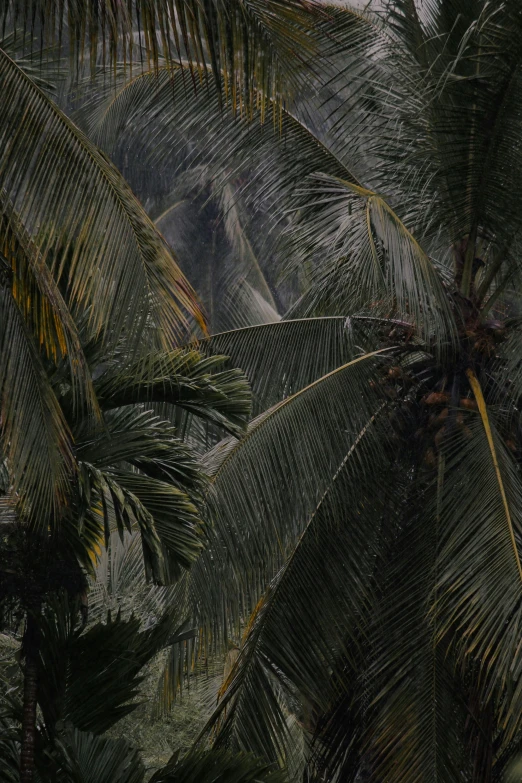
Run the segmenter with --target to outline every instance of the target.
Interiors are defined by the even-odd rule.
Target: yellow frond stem
[[[488,415],[487,408],[480,384],[476,375],[472,369],[468,368],[466,372],[468,379],[476,400],[486,435],[502,499],[512,545],[517,566],[521,581],[522,583],[522,569],[516,543],[512,520],[496,452],[492,431]]]

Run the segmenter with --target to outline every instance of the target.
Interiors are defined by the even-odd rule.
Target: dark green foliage
[[[76,729],[66,731],[57,743],[57,750],[55,754],[58,759],[53,779],[60,783],[142,783],[144,779],[144,770],[138,750],[132,747],[124,740],[113,740],[97,736],[93,734]]]
[[[149,630],[140,630],[140,620],[131,617],[127,620],[107,618],[106,622],[97,624],[84,631],[77,624],[77,612],[68,601],[50,603],[41,621],[40,664],[38,698],[46,731],[51,737],[55,732],[58,724],[72,724],[80,730],[103,733],[129,712],[136,708],[142,669],[168,642],[172,634],[171,618],[166,616]]]
[[[225,751],[211,751],[203,752],[193,751],[182,758],[174,757],[165,768],[152,777],[151,783],[265,783],[284,783],[286,776],[269,765],[261,763],[256,759],[245,754],[232,754]]]
[[[113,80],[99,61],[102,77],[63,99],[86,132],[81,132],[32,80],[30,67],[0,51],[0,78],[11,101],[0,122],[1,290],[4,332],[0,342],[5,505],[3,543],[16,568],[0,561],[7,623],[31,610],[40,623],[39,696],[42,712],[36,752],[40,776],[84,780],[91,759],[104,758],[115,780],[142,773],[131,749],[96,736],[133,709],[142,668],[161,647],[164,651],[158,714],[169,710],[185,673],[226,657],[224,681],[201,741],[215,745],[172,759],[155,781],[277,781],[285,764],[292,780],[496,783],[513,774],[522,743],[522,555],[520,265],[522,11],[518,0],[397,0],[360,11],[282,0],[267,3],[176,0],[171,4],[140,2],[96,18],[85,2],[66,3],[73,60],[89,39],[91,77],[96,75],[97,43],[113,65]],[[99,574],[92,606],[99,621],[107,604],[123,607],[121,617],[82,629],[71,620],[84,591],[68,558]],[[178,249],[183,270],[193,279],[220,333],[206,337],[199,308],[162,238],[113,164],[118,164]],[[8,26],[17,10],[24,29],[59,37],[60,19],[45,1],[4,6]],[[21,705],[13,692],[6,700],[5,769],[12,770]],[[139,12],[148,62],[138,73],[129,38]],[[31,520],[31,549],[16,545],[19,520]],[[48,568],[30,568],[40,540]],[[61,618],[53,593],[71,605]],[[163,585],[145,595],[147,578]],[[190,347],[179,348],[180,334],[190,334]]]

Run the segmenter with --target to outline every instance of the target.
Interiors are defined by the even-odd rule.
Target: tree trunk
[[[27,612],[26,626],[23,643],[25,657],[22,729],[20,763],[20,783],[32,783],[34,776],[34,764],[36,736],[37,692],[39,641],[39,635],[38,616],[40,612],[40,605]]]

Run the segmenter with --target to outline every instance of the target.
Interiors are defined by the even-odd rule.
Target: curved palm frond
[[[8,31],[7,24],[0,33],[0,47],[27,75],[36,85],[52,98],[56,98],[59,91],[59,86],[63,86],[67,76],[67,71],[63,63],[60,51],[54,46],[42,48],[37,36],[32,37],[16,26]]]
[[[123,739],[114,739],[98,736],[92,733],[74,729],[65,732],[57,742],[57,766],[56,777],[57,783],[65,782],[69,783],[143,783],[145,772],[139,751]]]
[[[103,524],[103,533],[99,532],[99,539],[108,543],[113,518],[120,536],[131,531],[134,521],[138,526],[141,532],[146,575],[159,584],[165,584],[180,578],[181,567],[189,568],[203,548],[203,524],[200,512],[186,493],[169,483],[120,469],[100,470],[85,462],[80,465],[87,478],[90,494],[98,498],[98,531]]]
[[[280,321],[281,317],[277,310],[263,297],[255,287],[251,285],[245,277],[240,277],[228,286],[228,290],[223,302],[222,308],[226,323],[229,328],[242,328],[257,324]]]
[[[217,743],[245,749],[276,761],[287,756],[288,727],[282,710],[279,689],[299,705],[298,720],[303,730],[313,732],[315,719],[336,696],[336,686],[329,677],[338,657],[345,655],[348,662],[345,680],[352,680],[359,668],[371,601],[371,575],[376,563],[380,531],[393,513],[388,506],[390,493],[385,470],[390,466],[385,446],[388,434],[377,413],[364,427],[345,456],[290,554],[257,606],[249,621],[239,657],[223,686],[220,701],[208,727],[218,724]],[[370,464],[383,478],[377,487],[368,468]]]
[[[236,636],[243,620],[249,615],[293,548],[307,520],[317,505],[358,434],[382,403],[382,397],[370,382],[381,367],[384,373],[385,352],[377,352],[360,357],[335,370],[253,420],[244,438],[238,441],[229,439],[219,444],[208,454],[205,464],[213,479],[208,501],[215,525],[210,529],[208,546],[187,577],[187,614],[193,614],[202,631],[200,646],[210,649],[218,646],[231,635]],[[307,479],[311,474],[318,478],[312,483]]]
[[[10,291],[4,286],[0,286],[0,364],[2,368],[0,379],[0,392],[2,424],[2,450],[7,460],[12,499],[31,522],[42,530],[55,529],[70,493],[70,483],[76,471],[71,434],[32,337],[28,330],[21,312]]]
[[[73,313],[86,312],[91,335],[102,334],[107,342],[121,338],[123,331],[133,347],[147,336],[151,342],[177,338],[185,327],[187,314],[204,323],[192,290],[178,268],[166,244],[118,172],[96,148],[5,53],[0,50],[0,83],[6,106],[0,126],[2,153],[0,160],[0,190],[9,198],[14,210],[65,293],[65,300]],[[164,330],[163,338],[154,329]]]
[[[369,352],[379,344],[379,331],[393,328],[410,330],[411,326],[408,322],[397,323],[387,320],[383,321],[364,315],[349,317],[339,316],[280,320],[276,323],[268,323],[241,328],[213,335],[196,343],[199,350],[206,354],[223,354],[229,356],[232,364],[243,369],[251,385],[256,405],[261,410],[296,392],[354,358],[362,352]]]
[[[207,499],[214,516],[214,526],[208,530],[208,544],[199,558],[175,588],[176,596],[172,599],[199,630],[198,637],[188,650],[175,652],[175,676],[163,678],[161,686],[162,704],[170,705],[179,682],[179,668],[185,665],[187,653],[192,662],[201,654],[212,656],[230,638],[236,638],[245,619],[251,612],[291,552],[308,518],[312,514],[358,434],[383,402],[377,386],[372,380],[381,368],[385,374],[386,351],[380,351],[355,359],[330,373],[255,419],[242,440],[230,439],[219,444],[207,457],[205,463],[213,476],[214,485]],[[305,479],[314,470],[321,479],[316,486]],[[343,390],[339,397],[335,394],[339,387]]]
[[[297,229],[297,243],[306,250],[305,259],[320,253],[322,261],[312,273],[312,286],[292,310],[298,315],[331,314],[356,311],[369,303],[378,315],[410,317],[414,328],[425,341],[438,343],[442,350],[450,348],[456,341],[456,324],[443,283],[434,264],[409,230],[381,196],[347,181],[316,175],[316,185],[305,193],[306,199],[299,219],[303,229]]]
[[[192,751],[181,759],[176,753],[166,767],[155,774],[151,779],[151,783],[286,783],[287,779],[285,773],[251,756],[244,754],[233,754],[229,752],[216,750],[204,751]]]
[[[426,4],[421,10],[416,2],[398,0],[382,10],[377,62],[378,72],[365,104],[358,101],[368,132],[363,143],[375,164],[375,189],[388,190],[393,208],[398,209],[421,242],[436,251],[453,244],[452,259],[458,283],[466,296],[473,295],[482,277],[482,298],[497,273],[498,257],[506,257],[506,249],[519,232],[520,220],[515,206],[521,186],[519,149],[516,142],[521,130],[520,102],[522,53],[519,32],[521,22],[520,7],[512,1],[499,8],[474,2]],[[335,108],[334,147],[353,135],[353,103],[349,100]],[[349,68],[337,75],[336,86],[342,90],[350,75]]]
[[[222,356],[206,357],[196,351],[185,349],[166,353],[152,353],[144,358],[126,362],[119,358],[101,364],[95,387],[104,414],[103,427],[94,431],[87,420],[78,418],[74,426],[76,453],[81,473],[79,511],[82,521],[82,534],[88,541],[91,559],[99,553],[103,542],[108,545],[111,529],[116,528],[122,537],[137,524],[141,532],[146,576],[161,584],[168,584],[180,578],[183,568],[189,568],[203,548],[204,526],[200,507],[206,478],[192,449],[178,437],[179,428],[158,415],[150,406],[167,407],[197,416],[234,432],[239,432],[250,409],[250,393],[241,371],[220,369],[226,359]]]
[[[244,266],[249,273],[247,279],[251,278],[252,285],[274,311],[277,311],[277,305],[274,299],[273,294],[254,251],[244,226],[244,218],[239,207],[237,196],[230,185],[226,185],[217,192],[224,218],[224,228],[237,260],[235,266],[237,275],[237,267]]]
[[[186,66],[180,65],[173,72],[164,67],[157,74],[143,73],[122,85],[116,94],[109,91],[101,107],[99,96],[89,106],[90,112],[95,112],[96,124],[90,127],[89,132],[97,143],[110,155],[114,154],[123,135],[142,154],[146,154],[151,166],[171,160],[176,170],[182,161],[188,161],[193,165],[205,165],[198,175],[208,181],[213,174],[215,191],[221,183],[225,186],[241,162],[246,177],[253,180],[250,185],[260,182],[261,194],[284,193],[289,205],[295,184],[309,174],[319,171],[358,183],[357,177],[301,122],[288,111],[283,111],[279,132],[268,123],[250,122],[223,112],[215,95],[199,88],[187,99],[185,81],[187,77]],[[155,130],[152,135],[146,131],[153,116]],[[283,210],[281,205],[274,217],[281,220]],[[227,200],[229,206],[235,202],[229,193]]]
[[[63,595],[50,603],[41,621],[40,666],[38,699],[48,736],[55,736],[60,727],[59,721],[71,723],[78,729],[101,734],[138,706],[136,699],[144,665],[167,644],[173,633],[171,618],[167,613],[151,628],[144,630],[140,628],[140,620],[134,617],[125,620],[108,616],[103,623],[97,623],[84,632],[76,627],[76,610]]]
[[[342,458],[379,403],[379,396],[370,383],[386,359],[386,348],[359,357],[336,369],[262,414],[252,421],[245,436],[239,441],[230,438],[218,444],[206,457],[205,464],[213,483],[208,499],[216,514],[231,523],[231,535],[226,542],[229,556],[241,551],[246,542],[244,537],[236,539],[233,530],[249,524],[249,548],[255,543],[259,529],[259,545],[265,536],[263,520],[269,521],[278,546],[284,548],[284,540],[295,533],[290,520],[308,516],[307,511],[318,502]],[[295,480],[300,476],[305,483],[309,475],[317,477],[313,487],[297,486]],[[261,554],[262,549],[250,551],[256,563]]]
[[[478,403],[480,420],[469,423],[471,437],[463,442],[455,436],[448,441],[443,491],[440,501],[440,520],[444,530],[437,567],[436,606],[439,638],[446,637],[452,644],[462,666],[475,662],[479,670],[478,678],[485,703],[491,702],[500,714],[500,723],[505,733],[503,741],[510,742],[520,728],[519,691],[519,672],[514,662],[517,658],[522,618],[522,581],[519,546],[519,529],[521,490],[516,466],[510,453],[500,437],[494,412],[485,405],[479,380],[470,370],[470,383]]]
[[[203,78],[207,67],[211,69],[217,87],[230,97],[234,108],[251,110],[259,100],[274,98],[279,101],[300,85],[303,71],[318,50],[316,28],[329,17],[317,0],[226,0],[161,0],[155,3],[145,0],[122,6],[104,1],[94,8],[89,2],[70,0],[57,10],[49,0],[33,0],[29,3],[8,0],[2,9],[1,23],[22,24],[25,30],[36,31],[36,21],[46,39],[61,42],[66,23],[72,61],[78,63],[88,52],[92,73],[96,68],[100,46],[104,63],[108,58],[115,67],[121,52],[126,67],[139,69],[145,59],[156,67],[161,56],[172,66],[180,58],[188,60],[192,76],[187,85],[188,89]],[[222,73],[226,78],[221,86]]]
[[[452,312],[436,266],[397,214],[379,194],[361,187],[358,179],[348,167],[294,116],[284,113],[280,141],[269,128],[248,126],[244,123],[217,116],[217,104],[205,94],[188,104],[184,99],[172,102],[172,91],[176,89],[176,76],[166,92],[166,77],[160,75],[159,100],[152,101],[147,85],[150,76],[140,76],[111,99],[99,125],[96,137],[105,149],[112,149],[111,139],[119,139],[126,128],[130,129],[129,141],[152,148],[151,163],[176,155],[178,167],[181,153],[191,165],[205,163],[221,180],[222,193],[227,194],[228,216],[235,201],[230,189],[230,170],[246,181],[240,187],[243,195],[250,193],[253,203],[269,205],[267,227],[269,233],[296,211],[302,230],[297,230],[292,221],[288,227],[291,269],[305,268],[316,254],[328,252],[326,264],[322,263],[311,281],[316,282],[293,313],[322,314],[321,303],[328,302],[329,314],[347,313],[371,302],[384,313],[410,314],[423,337],[433,339],[434,333],[441,344],[454,343],[456,330]],[[145,140],[144,123],[154,113],[156,125],[154,138]],[[313,187],[306,186],[307,178],[313,174],[317,180]],[[226,165],[221,157],[223,148],[227,155]],[[210,121],[216,115],[216,123]]]
[[[138,618],[143,626],[147,626],[152,622],[158,622],[168,610],[173,630],[168,642],[168,649],[157,685],[154,701],[153,713],[155,717],[163,717],[169,713],[186,682],[187,662],[193,663],[193,648],[197,633],[192,620],[187,618],[187,579],[183,578],[175,584],[164,587],[158,587],[147,582],[139,532],[125,533],[122,539],[116,530],[110,535],[109,546],[103,549],[98,559],[95,578],[91,583],[89,595],[89,617],[95,622],[104,620],[108,612],[117,612],[123,619]]]
[[[66,361],[70,380],[73,386],[73,409],[81,402],[99,418],[99,413],[90,375],[77,328],[59,289],[48,267],[43,261],[35,244],[20,221],[5,194],[0,194],[0,236],[2,244],[1,255],[10,270],[11,291],[28,329],[34,336],[39,348],[49,360],[58,366],[61,361]]]
[[[148,477],[168,482],[196,496],[203,491],[206,481],[198,461],[189,446],[179,438],[173,426],[142,405],[128,406],[104,411],[104,420],[105,428],[95,433],[85,431],[85,425],[75,427],[76,454],[79,460],[87,462],[102,470],[123,462],[132,466]]]
[[[142,553],[140,533],[137,531],[127,532],[121,537],[117,531],[112,531],[107,546],[102,548],[96,563],[96,569],[89,586],[89,618],[94,622],[103,620],[109,612],[118,611],[125,620],[131,613],[141,617],[141,598],[145,587],[146,593],[151,592],[150,586],[146,584],[146,577]],[[153,592],[158,594],[158,604],[161,600],[163,590],[154,588]]]
[[[362,759],[373,775],[394,783],[399,781],[436,780],[446,783],[469,780],[470,764],[465,741],[467,715],[463,684],[456,675],[454,661],[446,648],[437,641],[438,610],[436,605],[430,623],[429,600],[435,586],[436,574],[433,566],[441,532],[439,519],[426,520],[425,510],[434,494],[441,490],[440,481],[432,481],[428,491],[422,487],[422,479],[419,475],[412,487],[401,486],[403,500],[382,568],[378,597],[372,611],[369,631],[370,647],[365,699],[368,706],[360,719],[363,723]]]
[[[242,431],[250,412],[250,390],[241,370],[221,369],[228,360],[223,356],[206,357],[197,351],[188,348],[164,352],[155,352],[131,362],[112,364],[95,382],[95,388],[102,407],[107,409],[142,403],[167,403],[210,422],[236,435]]]

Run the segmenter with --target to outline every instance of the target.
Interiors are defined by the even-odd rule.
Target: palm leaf
[[[205,487],[205,479],[198,461],[190,447],[179,438],[173,426],[142,405],[111,409],[104,413],[104,428],[95,433],[87,429],[85,422],[74,428],[77,458],[81,461],[85,461],[102,470],[123,462],[131,465],[145,475],[170,483],[190,493],[195,497]]]
[[[234,252],[236,275],[239,268],[244,267],[247,280],[268,304],[273,311],[277,311],[277,306],[270,288],[259,262],[245,228],[246,217],[242,214],[236,193],[231,185],[225,185],[217,193],[224,219],[224,230]]]
[[[246,380],[239,370],[221,368],[227,360],[224,356],[205,357],[195,350],[181,349],[168,352],[156,352],[134,362],[116,363],[101,374],[94,385],[101,404],[106,410],[132,404],[157,402],[171,405],[202,418],[236,434],[242,430],[250,410],[250,394]]]
[[[333,371],[253,420],[244,438],[239,441],[229,439],[221,443],[207,456],[206,465],[212,478],[213,489],[209,499],[231,523],[252,525],[252,544],[256,539],[255,530],[264,518],[271,522],[281,547],[287,535],[295,533],[289,521],[298,516],[317,503],[341,459],[364,424],[373,413],[372,407],[376,404],[376,394],[369,385],[372,375],[383,361],[385,350],[361,356]],[[317,476],[315,486],[302,494],[304,487],[295,485],[295,477]],[[230,552],[241,550],[243,541],[229,539]],[[322,409],[327,399],[330,407],[327,413]],[[219,499],[227,497],[227,506],[221,505]]]
[[[126,529],[129,533],[135,522],[138,526],[141,534],[146,575],[158,584],[166,584],[177,580],[181,574],[181,568],[189,568],[202,550],[203,525],[200,512],[186,493],[169,483],[120,468],[100,470],[85,462],[80,465],[86,476],[85,482],[88,486],[92,505],[96,498],[100,501],[96,508],[98,528],[97,549],[104,540],[107,547],[113,523],[122,538]]]
[[[141,617],[141,597],[144,591],[151,592],[151,587],[147,585],[139,531],[127,532],[121,537],[117,531],[113,531],[110,536],[108,546],[102,548],[96,562],[96,570],[90,583],[88,611],[92,622],[103,621],[109,612],[115,611],[120,612],[123,619],[127,619],[129,614],[133,613]],[[163,590],[154,588],[153,592],[158,594],[158,605],[161,601]]]
[[[208,457],[207,466],[213,476],[214,487],[209,496],[210,507],[214,514],[214,527],[208,529],[208,546],[176,588],[176,603],[201,631],[188,652],[191,664],[201,655],[207,658],[240,633],[241,627],[294,547],[295,543],[357,435],[382,403],[379,393],[372,387],[371,380],[382,365],[386,353],[376,352],[344,365],[263,414],[252,422],[244,439],[223,441]],[[317,487],[305,480],[312,470],[321,478]],[[171,686],[179,681],[174,677]],[[339,387],[343,392],[336,396]]]
[[[99,413],[88,366],[83,352],[77,327],[68,310],[59,288],[33,242],[21,223],[4,193],[0,198],[0,235],[3,245],[0,252],[12,271],[11,287],[13,296],[23,316],[28,329],[34,336],[42,352],[57,366],[65,359],[73,387],[73,407],[77,407],[78,399],[99,417]]]
[[[142,680],[142,669],[168,642],[173,633],[172,617],[165,614],[158,623],[146,630],[140,629],[140,622],[135,616],[128,619],[106,617],[104,623],[97,623],[81,634],[75,627],[76,614],[73,606],[63,597],[50,602],[41,622],[40,666],[38,699],[46,729],[50,736],[55,736],[60,726],[57,721],[69,722],[79,729],[101,734],[138,706],[139,685]]]
[[[463,682],[456,676],[453,659],[443,645],[437,643],[438,615],[435,607],[433,619],[428,617],[429,598],[434,588],[436,574],[433,568],[440,534],[440,523],[430,518],[429,526],[425,522],[425,509],[433,495],[441,487],[433,481],[427,493],[420,474],[412,486],[401,484],[396,502],[397,513],[394,530],[389,531],[390,543],[382,567],[379,593],[371,616],[369,669],[365,678],[367,689],[364,700],[368,706],[360,718],[364,726],[363,757],[374,775],[391,782],[400,781],[436,780],[444,783],[469,780],[469,758],[465,742],[466,713]]]
[[[414,328],[425,341],[439,343],[442,351],[454,345],[457,333],[454,318],[442,281],[432,261],[402,221],[381,196],[347,181],[321,175],[316,177],[316,185],[306,192],[307,200],[300,217],[303,227],[295,240],[303,249],[307,258],[319,253],[328,253],[326,263],[322,262],[312,274],[312,285],[292,311],[298,315],[350,313],[370,304],[377,315],[411,317]]]
[[[209,530],[209,546],[194,565],[188,578],[187,611],[202,629],[199,649],[210,650],[221,645],[229,636],[236,637],[243,621],[251,612],[293,548],[307,520],[317,505],[358,434],[382,402],[379,395],[369,383],[385,362],[385,354],[378,352],[360,357],[330,373],[253,420],[243,440],[228,439],[219,444],[207,457],[206,464],[212,478],[212,488],[208,500],[215,526]],[[306,479],[309,475],[317,476],[313,484]]]
[[[70,483],[76,469],[72,449],[71,435],[32,338],[28,331],[22,315],[9,290],[0,286],[0,361],[2,368],[0,392],[2,423],[2,448],[7,461],[13,498],[23,515],[45,530],[56,527],[70,492]]]
[[[362,350],[370,351],[378,344],[378,334],[371,334],[376,328],[401,326],[391,322],[381,323],[367,316],[334,316],[283,320],[276,323],[267,323],[233,330],[213,335],[197,342],[198,349],[206,354],[223,354],[229,356],[232,364],[243,369],[250,383],[257,408],[262,410],[301,389],[357,356]]]
[[[222,306],[222,318],[229,327],[237,329],[253,325],[279,321],[281,317],[276,309],[243,277],[239,277],[227,287],[227,291]]]
[[[283,783],[287,780],[285,773],[274,768],[274,767],[245,754],[234,754],[224,751],[212,750],[208,751],[193,751],[181,758],[176,754],[165,768],[156,773],[151,779],[151,783]]]
[[[133,42],[136,29],[142,33],[147,62],[157,66],[161,55],[171,64],[181,57],[188,59],[194,79],[201,78],[207,66],[211,67],[215,81],[220,86],[221,74],[225,75],[225,95],[229,96],[234,107],[253,108],[260,97],[280,99],[300,83],[302,64],[316,52],[313,33],[318,19],[324,18],[320,4],[312,0],[270,0],[263,2],[256,0],[224,2],[220,0],[163,0],[154,3],[142,0],[129,6],[112,5],[104,1],[93,10],[91,3],[76,0],[65,3],[58,12],[48,0],[32,0],[29,4],[8,0],[0,16],[3,24],[18,22],[32,32],[37,18],[46,39],[61,41],[63,25],[67,23],[73,61],[83,60],[84,52],[88,52],[92,71],[96,68],[98,45],[102,48],[104,63],[108,57],[114,67],[121,51],[127,67],[139,68],[145,53]]]
[[[462,666],[475,662],[479,669],[479,677],[485,702],[491,701],[500,713],[505,742],[512,739],[519,727],[519,671],[514,662],[517,658],[522,614],[522,585],[518,539],[521,497],[519,477],[511,455],[500,438],[494,412],[485,405],[480,382],[470,369],[468,376],[479,407],[480,420],[469,425],[473,437],[466,442],[454,436],[449,442],[443,493],[440,506],[440,517],[444,532],[438,566],[437,600],[440,638],[445,634],[454,646]],[[475,489],[472,495],[467,488],[472,484]]]
[[[300,705],[299,720],[306,730],[313,731],[313,714],[325,710],[337,693],[329,675],[339,656],[344,655],[348,661],[346,679],[351,680],[360,665],[366,620],[371,601],[371,577],[377,552],[380,528],[387,523],[390,487],[385,479],[376,486],[368,467],[385,476],[389,466],[386,452],[387,432],[377,413],[361,431],[343,460],[316,508],[310,516],[292,552],[260,601],[249,621],[240,654],[222,689],[222,697],[208,727],[217,723],[217,742],[248,750],[275,761],[287,755],[288,727],[282,710],[279,688]]]
[[[180,567],[189,568],[201,553],[204,544],[203,539],[204,527],[200,511],[188,495],[174,486],[150,477],[121,470],[111,470],[111,478],[123,491],[127,498],[132,497],[135,515],[142,529],[148,529],[143,517],[148,515],[165,553],[166,575],[161,579],[161,583],[168,583],[179,578],[181,574]]]
[[[100,97],[87,104],[88,113],[97,119],[89,128],[89,133],[108,155],[114,156],[123,137],[140,155],[144,155],[151,166],[164,166],[168,160],[174,171],[189,162],[195,169],[195,185],[211,182],[215,194],[221,192],[228,205],[227,213],[237,200],[235,194],[219,188],[227,185],[232,175],[237,178],[239,164],[251,180],[242,190],[248,194],[250,186],[257,187],[257,194],[267,198],[274,194],[284,194],[287,203],[280,199],[273,216],[275,220],[282,220],[285,211],[293,204],[292,195],[297,183],[302,182],[305,176],[319,171],[357,183],[357,177],[306,125],[287,111],[283,111],[279,131],[270,124],[252,123],[223,112],[216,94],[198,87],[188,101],[186,90],[187,68],[182,64],[172,71],[163,66],[156,75],[145,72],[122,84],[116,92],[108,90],[100,105]],[[149,125],[153,117],[155,131],[151,137]]]
[[[88,732],[73,729],[68,731],[57,742],[59,754],[58,759],[58,782],[65,781],[72,783],[143,783],[145,771],[138,749],[134,748],[124,739],[112,739],[98,736]]]
[[[520,7],[510,2],[500,9],[471,2],[427,3],[421,12],[416,2],[398,0],[381,11],[381,22],[368,57],[374,68],[360,93],[335,108],[334,147],[350,139],[367,154],[376,190],[388,189],[391,204],[398,209],[421,243],[446,253],[453,244],[453,259],[458,283],[466,296],[473,295],[477,279],[476,260],[485,263],[486,278],[495,271],[496,259],[516,237],[519,219],[514,208],[521,185],[519,151],[513,141],[520,131],[519,105],[521,84]],[[349,92],[351,64],[334,79],[340,93]]]
[[[107,324],[111,323],[111,335],[119,338],[124,330],[131,341],[143,341],[144,328],[152,341],[159,339],[149,328],[160,328],[172,340],[185,328],[187,314],[202,322],[202,317],[190,287],[176,265],[165,243],[117,171],[72,123],[4,52],[0,50],[0,83],[9,108],[3,115],[0,130],[3,154],[0,160],[0,190],[6,194],[45,262],[50,264],[54,278],[64,287],[67,305],[75,312],[87,312],[91,335],[102,334],[108,339]],[[92,275],[93,265],[98,274]]]

